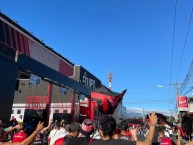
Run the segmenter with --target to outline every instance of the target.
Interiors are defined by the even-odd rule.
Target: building
[[[1,75],[0,77],[2,81],[0,85],[1,91],[0,90],[1,102],[1,107],[7,110],[5,114],[2,110],[0,117],[7,122],[9,120],[11,112],[11,107],[14,101],[14,107],[17,108],[20,106],[27,107],[22,103],[26,103],[26,98],[28,102],[28,110],[38,109],[33,105],[44,104],[46,103],[44,98],[47,97],[47,103],[44,109],[47,109],[46,113],[45,113],[48,119],[49,115],[49,111],[58,112],[57,110],[49,110],[50,102],[57,103],[57,99],[52,100],[52,93],[56,96],[60,96],[58,90],[63,87],[68,89],[71,95],[68,96],[71,96],[64,99],[72,100],[79,94],[83,94],[89,96],[90,92],[89,88],[70,78],[74,75],[74,64],[56,52],[51,48],[46,45],[40,40],[6,16],[0,12],[0,39],[1,71]],[[42,79],[40,86],[33,86],[33,84],[29,84],[29,79],[32,74],[36,75]],[[19,119],[23,119],[23,108],[17,110],[13,109],[12,114],[17,116]],[[74,111],[74,106],[71,105],[71,113],[73,113],[71,120],[75,120]],[[38,101],[45,101],[43,102],[36,102]],[[30,102],[32,107],[30,109]],[[32,97],[28,99],[26,97]],[[11,78],[12,82],[9,81]]]
[[[188,106],[189,114],[193,114],[193,97],[189,97],[188,100]]]
[[[67,122],[74,121],[80,121],[86,118],[92,117],[97,123],[103,115],[100,113],[96,107],[92,106],[92,101],[90,97],[90,93],[93,89],[102,87],[108,89],[102,85],[100,80],[84,68],[82,66],[78,66],[68,60],[55,51],[22,27],[0,12],[0,63],[3,71],[0,77],[4,81],[0,84],[0,88],[4,91],[0,91],[1,101],[0,117],[4,117],[7,122],[10,118],[9,114],[17,118],[17,120],[23,120],[27,121],[33,118],[44,120],[48,123],[49,119],[58,119],[65,118]],[[9,60],[10,58],[14,66],[14,72],[11,66],[5,65]],[[35,84],[31,83],[33,76],[38,78],[39,82]],[[5,86],[12,86],[10,89]],[[7,110],[6,115],[3,109]],[[14,80],[8,84],[9,80]],[[4,57],[6,57],[6,62],[4,61]],[[8,77],[12,75],[12,79]]]
[[[126,107],[120,104],[119,104],[113,115],[113,116],[115,119],[117,123],[119,123],[123,120],[126,120],[127,118],[127,116]]]

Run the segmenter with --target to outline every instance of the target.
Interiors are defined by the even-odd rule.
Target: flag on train
[[[112,92],[114,91],[109,90],[105,90],[101,88],[97,89],[92,92],[91,93],[91,97],[98,100],[99,101],[95,101],[97,102],[98,109],[102,114],[107,115],[113,114],[119,104],[122,100],[125,93],[126,93],[127,89],[123,91],[121,92],[123,93]]]

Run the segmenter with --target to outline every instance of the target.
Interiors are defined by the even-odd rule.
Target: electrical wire
[[[175,36],[176,22],[176,18],[177,4],[178,1],[176,0],[175,2],[175,6],[174,10],[175,8],[174,13],[174,17],[173,26],[172,41],[172,49],[171,56],[171,60],[170,64],[171,62],[170,67],[170,74],[169,79],[170,77],[169,84],[171,84],[172,73],[173,61],[173,54],[174,50]],[[169,86],[169,93],[170,95],[171,86]],[[168,110],[169,108],[169,103],[168,105]]]
[[[163,89],[158,90],[154,90],[144,91],[140,91],[136,92],[138,91],[134,92],[129,92],[125,94],[135,94],[146,93],[150,93],[154,92],[163,91],[164,87]],[[166,89],[167,89],[169,88],[164,88]]]
[[[168,95],[164,95],[152,98],[145,98],[144,100],[142,99],[138,99],[135,97],[128,97],[124,96],[124,101],[129,101],[132,99],[133,100],[134,99],[136,101],[150,101],[159,99],[160,101],[159,97],[160,98],[166,97],[174,94],[176,93],[174,92]],[[129,99],[130,99],[130,100],[126,100]],[[169,101],[171,101],[170,99]]]
[[[186,45],[189,32],[191,21],[192,17],[193,9],[192,9],[189,21],[188,28],[186,34],[185,40],[183,48],[181,57],[179,66],[177,75],[176,79],[176,83],[177,82],[179,74],[181,67],[182,62],[184,54],[184,52]]]
[[[176,21],[176,17],[177,5],[177,0],[175,2],[175,6],[174,19],[173,27],[172,40],[172,49],[171,58],[170,71],[170,85],[171,83],[171,78],[173,63],[173,53],[174,49],[175,37]],[[169,95],[170,93],[170,86],[169,88]]]

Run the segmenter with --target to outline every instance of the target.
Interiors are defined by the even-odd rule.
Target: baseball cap
[[[93,121],[89,119],[85,119],[82,123],[80,131],[81,133],[82,134],[86,136],[87,136],[93,133],[94,131],[93,125],[94,125]]]
[[[80,131],[81,128],[79,123],[75,122],[70,123],[72,124],[66,126],[66,130],[70,132],[76,131]]]

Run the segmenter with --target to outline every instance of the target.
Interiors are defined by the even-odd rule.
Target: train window
[[[4,30],[3,21],[0,21],[0,41],[4,43],[5,43],[5,39]]]

